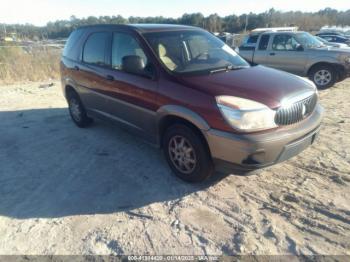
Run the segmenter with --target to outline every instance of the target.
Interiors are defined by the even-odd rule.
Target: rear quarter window
[[[79,51],[78,50],[78,43],[81,38],[83,34],[83,30],[74,30],[70,35],[67,41],[62,54],[65,57],[75,60],[78,56]]]
[[[247,40],[247,44],[256,44],[258,39],[259,35],[253,35],[255,36],[250,36]]]
[[[103,66],[107,65],[106,61],[107,47],[110,38],[110,34],[106,32],[95,32],[97,33],[92,33],[88,38],[85,43],[83,51],[83,61],[86,63],[98,65]]]
[[[259,35],[255,35],[251,36],[248,36],[247,38],[247,35],[243,41],[243,44],[238,48],[241,50],[255,50],[256,45]]]

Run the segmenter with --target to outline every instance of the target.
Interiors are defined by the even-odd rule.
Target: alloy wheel
[[[193,147],[189,141],[184,137],[179,135],[176,135],[170,139],[168,146],[169,155],[172,162],[176,169],[182,173],[187,174],[189,174],[193,172],[196,167],[197,162],[197,158]]]
[[[314,81],[317,85],[321,86],[325,86],[330,83],[332,79],[332,75],[330,71],[323,69],[318,71],[317,71],[314,76]]]

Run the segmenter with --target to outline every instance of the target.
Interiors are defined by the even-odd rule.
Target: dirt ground
[[[350,254],[350,79],[320,93],[321,101],[326,110],[323,126],[318,142],[298,156],[284,163],[258,171],[249,176],[219,175],[203,184],[195,185],[186,184],[172,175],[160,151],[150,146],[119,128],[100,122],[87,129],[79,129],[71,122],[58,82],[49,88],[36,83],[0,87],[0,254],[214,254]]]

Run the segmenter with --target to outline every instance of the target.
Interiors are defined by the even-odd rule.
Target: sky
[[[238,15],[251,12],[256,13],[263,12],[271,8],[282,11],[298,10],[303,11],[317,11],[326,7],[330,7],[339,10],[346,10],[350,9],[350,0],[245,0],[170,0],[146,0],[142,1],[130,0],[0,0],[0,23],[29,23],[40,26],[45,25],[47,22],[62,19],[68,19],[72,14],[79,18],[90,16],[98,16],[105,15],[109,16],[116,15],[121,15],[126,18],[130,16],[139,16],[143,17],[148,16],[180,17],[183,13],[190,13],[201,12],[204,16],[214,13],[224,16],[232,14]]]

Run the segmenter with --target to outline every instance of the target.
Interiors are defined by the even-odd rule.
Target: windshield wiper
[[[220,68],[211,70],[210,73],[211,74],[217,73],[220,72],[226,72],[232,70],[236,70],[240,69],[247,68],[247,66],[241,66],[227,65],[227,66]]]

